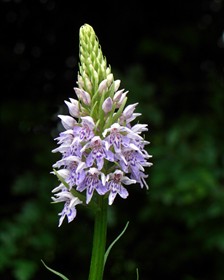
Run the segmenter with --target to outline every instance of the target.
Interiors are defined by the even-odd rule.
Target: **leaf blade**
[[[67,277],[60,273],[55,270],[52,269],[45,264],[43,260],[40,261],[43,263],[43,264],[48,270],[62,278],[64,280],[69,280]]]
[[[128,226],[129,222],[130,221],[128,221],[125,226],[121,233],[120,233],[117,237],[110,245],[105,253],[104,258],[104,266],[105,266],[107,258],[112,248],[115,244],[122,236],[125,232]]]

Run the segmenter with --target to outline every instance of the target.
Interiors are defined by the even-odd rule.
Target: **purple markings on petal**
[[[95,124],[92,118],[90,117],[81,117],[82,121],[81,125],[82,125],[78,132],[80,140],[83,141],[89,141],[94,135],[93,129],[95,128]]]
[[[129,185],[137,182],[134,180],[129,179],[128,177],[124,176],[124,174],[121,170],[117,170],[113,173],[110,173],[107,177],[106,188],[108,189],[109,193],[108,202],[110,206],[113,202],[117,194],[119,194],[119,196],[125,199],[128,195],[128,191],[123,187],[122,183]]]
[[[63,210],[59,213],[59,216],[61,216],[59,220],[59,224],[58,226],[60,227],[66,215],[69,223],[70,222],[76,217],[76,205],[81,204],[82,202],[82,201],[72,195],[68,190],[63,189],[58,193],[54,195],[57,197],[53,197],[51,198],[55,201],[53,202],[65,202]]]
[[[83,148],[83,150],[88,149],[86,148],[91,148],[91,150],[88,155],[86,161],[87,166],[90,167],[93,165],[94,161],[96,161],[97,167],[100,171],[103,167],[104,163],[104,159],[106,159],[113,162],[114,160],[114,155],[111,151],[106,149],[106,144],[104,141],[103,142],[99,136],[96,136],[92,138],[91,142],[86,144]]]
[[[93,195],[95,189],[98,193],[99,194],[105,194],[106,190],[106,189],[103,185],[101,180],[100,179],[101,172],[97,169],[93,167],[88,170],[85,178],[81,184],[77,187],[77,190],[82,192],[82,191],[86,190],[86,203],[88,204],[90,201]]]
[[[108,142],[109,146],[113,145],[114,149],[116,153],[120,153],[121,151],[122,146],[128,146],[130,139],[131,138],[127,137],[127,132],[128,134],[127,128],[124,127],[119,125],[118,123],[114,123],[109,129],[105,129],[105,130],[103,133],[104,138],[106,136],[109,131],[110,133],[111,134],[104,139]]]

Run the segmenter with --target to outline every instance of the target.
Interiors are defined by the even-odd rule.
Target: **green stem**
[[[104,258],[106,242],[107,224],[107,206],[108,208],[107,200],[105,199],[101,196],[99,196],[98,199],[99,210],[96,211],[95,216],[94,232],[93,241],[92,253],[91,260],[89,276],[89,280],[102,280],[103,278],[104,266]]]

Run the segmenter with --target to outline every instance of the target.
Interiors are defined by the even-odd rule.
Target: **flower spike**
[[[92,27],[86,23],[80,28],[79,37],[80,35],[79,53],[80,63],[77,78],[77,87],[74,87],[75,95],[65,102],[68,108],[68,115],[59,115],[64,129],[56,139],[58,146],[51,152],[59,152],[62,158],[52,165],[58,171],[53,173],[61,178],[59,186],[53,189],[53,202],[64,202],[64,208],[59,214],[59,227],[66,216],[69,223],[76,217],[76,208],[80,205],[88,205],[95,204],[98,195],[107,199],[108,205],[112,205],[118,197],[125,199],[129,196],[130,185],[137,184],[142,188],[144,187],[148,188],[147,180],[148,174],[145,173],[145,168],[149,167],[153,164],[149,160],[150,156],[144,147],[150,143],[145,140],[143,133],[148,131],[147,124],[134,124],[133,121],[141,114],[135,112],[138,102],[126,106],[128,90],[120,89],[121,80],[115,80],[110,68],[103,53],[97,37]]]

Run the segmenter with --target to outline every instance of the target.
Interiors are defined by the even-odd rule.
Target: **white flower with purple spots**
[[[114,155],[112,151],[111,151],[106,148],[106,142],[101,140],[99,136],[94,136],[91,141],[92,142],[88,142],[83,148],[82,151],[84,151],[90,148],[90,151],[86,159],[86,165],[89,167],[91,167],[94,163],[95,160],[97,165],[98,170],[100,170],[103,168],[104,164],[104,159],[106,159],[109,161],[113,162],[114,160]]]
[[[87,171],[85,178],[82,182],[82,183],[78,185],[77,190],[78,191],[82,192],[82,191],[86,190],[86,202],[88,205],[93,195],[95,189],[99,195],[104,195],[106,192],[107,191],[104,185],[103,186],[103,181],[105,181],[105,179],[101,178],[106,176],[96,168],[95,167],[91,168]]]
[[[143,181],[147,189],[149,187],[144,179],[145,178],[149,177],[143,173],[144,171],[144,167],[148,167],[151,166],[151,163],[147,162],[147,158],[150,156],[144,154],[141,150],[135,147],[137,146],[132,146],[132,148],[125,148],[122,152],[121,154],[117,155],[120,165],[122,169],[125,173],[130,173],[132,178],[136,180],[136,182],[140,183],[142,187],[142,181]]]
[[[136,182],[136,181],[132,179],[130,179],[126,176],[124,176],[124,173],[120,170],[115,170],[114,173],[111,173],[107,175],[106,180],[106,187],[109,193],[108,202],[111,206],[117,194],[119,194],[119,196],[125,199],[128,195],[128,192],[126,188],[124,188],[122,184],[128,185],[137,183]]]
[[[76,209],[76,205],[80,204],[83,202],[77,198],[78,197],[73,196],[71,192],[68,191],[65,187],[61,186],[61,190],[60,192],[55,194],[55,197],[51,197],[54,202],[65,202],[63,210],[57,215],[61,216],[59,220],[59,224],[58,226],[60,227],[66,215],[69,223],[76,217],[76,213],[77,213]]]
[[[81,121],[81,126],[76,125],[73,129],[75,137],[77,137],[79,141],[88,141],[94,136],[94,132],[93,131],[95,127],[95,125],[94,120],[89,116],[85,116],[87,117],[81,117],[82,123]]]
[[[103,134],[104,138],[106,136],[108,132],[110,132],[109,137],[108,135],[105,139],[108,143],[109,148],[111,145],[113,146],[116,153],[120,153],[121,151],[122,146],[127,147],[130,142],[130,138],[128,137],[127,136],[127,131],[126,127],[120,126],[119,123],[113,123],[110,128],[104,130]]]

